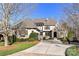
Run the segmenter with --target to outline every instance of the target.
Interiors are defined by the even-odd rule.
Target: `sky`
[[[34,18],[53,18],[58,21],[62,20],[61,19],[62,16],[63,18],[63,11],[65,7],[69,7],[70,4],[63,4],[59,3],[61,4],[57,3],[40,3],[42,4],[37,4],[37,7],[36,8],[29,17]]]
[[[67,3],[63,4],[65,3],[61,4],[63,3],[36,3],[38,4],[34,4],[36,5],[34,9],[35,10],[30,10],[32,9],[27,7],[26,8],[26,3],[23,7],[23,5],[21,6],[23,10],[24,9],[22,13],[19,13],[21,14],[17,17],[17,16],[12,17],[15,19],[17,18],[19,21],[20,17],[21,19],[25,14],[26,18],[33,18],[31,19],[38,18],[52,18],[57,21],[60,21],[62,18],[64,13],[63,12],[63,11],[65,7],[69,7],[71,5]],[[26,11],[27,9],[28,8],[28,11]],[[32,5],[34,5],[33,3]]]

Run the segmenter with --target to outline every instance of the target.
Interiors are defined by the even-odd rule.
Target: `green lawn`
[[[3,46],[4,44],[4,42],[0,42],[0,46]]]
[[[79,56],[79,48],[75,47],[77,46],[71,46],[73,47],[69,47],[66,51],[66,55],[69,56]]]
[[[38,43],[38,41],[34,41],[32,42],[19,42],[7,47],[2,47],[2,50],[0,50],[0,56],[3,56],[13,54],[13,53],[21,51],[28,48],[33,46]],[[1,48],[0,47],[0,49],[1,49]]]

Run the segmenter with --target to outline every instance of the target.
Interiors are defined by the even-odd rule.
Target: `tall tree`
[[[64,15],[66,18],[65,17],[67,25],[73,29],[76,37],[76,32],[79,28],[79,4],[75,3],[73,5],[72,3],[69,7],[65,7],[64,10],[64,14],[66,15]]]
[[[3,31],[4,31],[4,42],[5,42],[5,46],[8,46],[8,36],[10,31],[10,28],[9,28],[10,22],[9,22],[11,20],[11,17],[13,17],[15,14],[17,17],[18,15],[16,15],[17,12],[21,14],[21,12],[23,12],[27,14],[27,12],[23,10],[29,10],[29,7],[33,8],[32,5],[26,4],[25,5],[22,4],[16,4],[16,3],[2,3],[2,4],[0,4],[0,15],[2,15],[1,18],[3,22],[2,24],[3,24]],[[24,8],[26,9],[23,9],[23,6],[25,6]],[[24,16],[27,16],[22,14],[24,18]],[[26,8],[27,5],[27,8]],[[32,11],[32,10],[31,10]],[[30,11],[29,11],[30,12]]]

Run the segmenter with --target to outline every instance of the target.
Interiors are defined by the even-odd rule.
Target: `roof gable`
[[[52,19],[46,20],[45,18],[41,19],[42,18],[38,19],[32,19],[34,20],[25,19],[16,24],[16,26],[18,26],[20,28],[36,28],[35,22],[36,23],[44,23],[44,25],[50,25],[55,26],[56,22],[56,21]]]

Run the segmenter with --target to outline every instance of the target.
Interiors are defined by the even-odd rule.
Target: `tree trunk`
[[[8,25],[8,17],[4,17],[3,22],[3,26],[4,36],[3,34],[4,38],[4,46],[8,46],[8,28],[9,30]]]
[[[8,46],[8,36],[6,34],[4,37],[4,43],[5,41],[4,45],[7,46]]]

